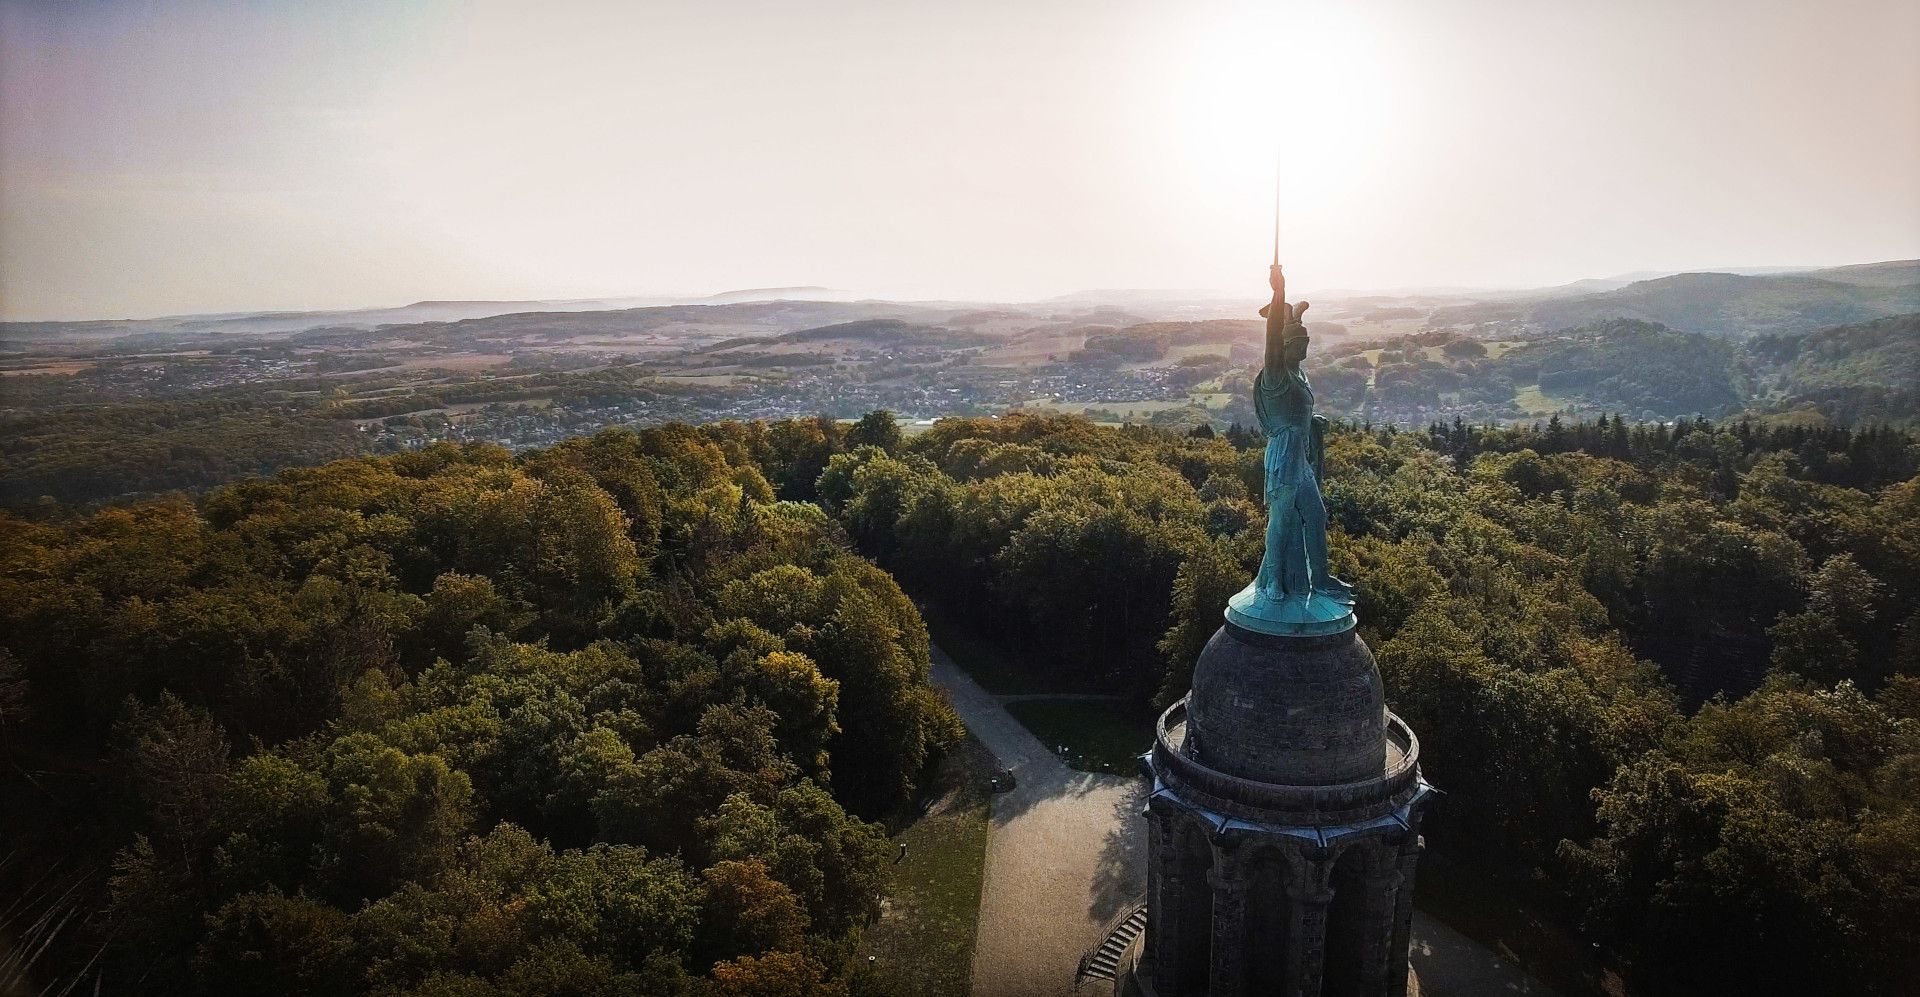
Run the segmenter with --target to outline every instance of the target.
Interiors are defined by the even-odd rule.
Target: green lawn
[[[971,738],[941,760],[927,795],[933,802],[927,812],[895,835],[893,841],[907,845],[906,855],[893,869],[893,883],[882,917],[867,929],[857,958],[860,963],[873,956],[871,979],[883,994],[963,997],[969,991],[989,817],[989,781],[995,765],[991,754]]]
[[[962,622],[937,604],[921,603],[920,608],[933,642],[943,650],[985,690],[995,695],[1054,693],[1108,692],[1096,679],[1062,674],[1050,668],[1044,658],[1029,656]]]
[[[1031,700],[1006,703],[1007,710],[1049,748],[1063,745],[1070,749],[1065,759],[1072,767],[1086,771],[1132,774],[1138,771],[1138,756],[1152,744],[1152,716],[1150,710],[1121,701],[1089,700]]]

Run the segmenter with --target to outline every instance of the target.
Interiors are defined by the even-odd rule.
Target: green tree
[[[863,446],[873,446],[891,454],[897,452],[902,446],[903,436],[894,413],[886,410],[876,410],[866,414],[846,431],[845,443],[846,449],[853,450]]]

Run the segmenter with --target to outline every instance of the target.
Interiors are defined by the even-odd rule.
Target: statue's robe
[[[1278,490],[1288,488],[1319,488],[1312,461],[1314,397],[1305,372],[1272,378],[1264,367],[1257,376],[1254,385],[1255,413],[1268,440],[1265,456],[1265,500],[1270,503],[1276,499]]]
[[[1283,523],[1280,549],[1268,548],[1257,582],[1263,594],[1275,598],[1310,595],[1314,586],[1309,560],[1314,538],[1319,540],[1318,550],[1324,550],[1324,516],[1314,458],[1313,393],[1304,371],[1272,377],[1264,367],[1254,380],[1255,412],[1268,439],[1265,455],[1265,501],[1270,521]],[[1318,538],[1307,537],[1307,530],[1321,530]],[[1315,508],[1301,508],[1304,502]]]

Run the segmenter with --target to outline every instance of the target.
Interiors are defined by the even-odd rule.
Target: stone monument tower
[[[1401,720],[1386,711],[1375,659],[1357,633],[1351,588],[1327,571],[1326,509],[1320,491],[1323,428],[1302,365],[1308,338],[1301,318],[1308,304],[1288,305],[1280,266],[1271,269],[1265,361],[1254,385],[1256,408],[1267,436],[1265,497],[1270,510],[1264,559],[1255,581],[1229,601],[1225,620],[1195,664],[1191,692],[1161,716],[1146,764],[1154,781],[1145,814],[1149,827],[1147,925],[1125,989],[1156,997],[1267,995],[1405,995],[1410,985],[1407,958],[1421,810],[1434,791],[1419,775],[1417,738]]]

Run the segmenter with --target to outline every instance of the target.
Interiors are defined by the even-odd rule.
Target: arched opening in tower
[[[1328,911],[1323,993],[1328,997],[1360,994],[1367,933],[1367,851],[1370,845],[1362,844],[1350,847],[1339,857],[1333,872],[1333,899]]]

